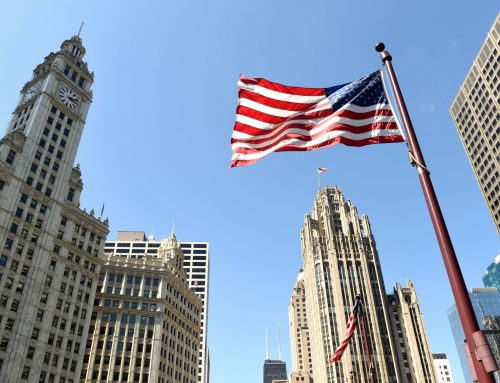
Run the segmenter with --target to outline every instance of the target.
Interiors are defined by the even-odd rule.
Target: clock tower
[[[79,381],[100,265],[100,259],[108,229],[108,222],[95,217],[94,211],[81,210],[79,201],[83,186],[80,168],[74,163],[92,97],[93,73],[89,71],[84,59],[85,51],[80,36],[76,35],[63,42],[58,52],[49,54],[34,70],[32,77],[23,87],[5,134],[0,141],[0,382],[75,382]]]

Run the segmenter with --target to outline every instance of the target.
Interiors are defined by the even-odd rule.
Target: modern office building
[[[433,359],[437,377],[437,383],[454,383],[453,373],[452,372],[451,366],[447,357],[446,354],[439,353],[441,354],[433,354]]]
[[[485,334],[498,366],[500,366],[500,292],[495,288],[473,288],[469,294],[478,323],[480,328]],[[455,304],[448,311],[448,315],[456,347],[458,352],[462,370],[466,381],[471,383],[472,379],[464,349],[465,336]],[[498,382],[500,376],[498,370],[494,374]]]
[[[180,244],[184,255],[183,260],[183,268],[186,273],[188,286],[192,290],[201,298],[202,304],[202,308],[200,317],[201,323],[200,339],[201,343],[198,352],[198,382],[209,383],[209,358],[207,342],[209,281],[209,244],[206,242],[187,242],[181,241]],[[154,258],[158,257],[158,249],[166,240],[156,241],[153,236],[146,237],[145,233],[140,231],[120,231],[115,241],[106,241],[104,251],[105,255],[113,255],[125,258],[138,260],[148,258]]]
[[[279,360],[275,360],[267,359],[264,361],[263,372],[263,383],[271,383],[276,380],[283,381],[287,381],[287,377],[286,362]]]
[[[4,136],[0,141],[0,240],[3,245],[0,257],[0,382],[75,382],[79,379],[100,266],[100,259],[108,229],[107,220],[103,222],[93,212],[80,209],[80,197],[83,187],[80,168],[74,163],[92,97],[93,74],[84,60],[85,49],[79,36],[74,36],[62,43],[59,51],[47,55],[41,64],[36,66],[31,77],[21,89],[20,97]]]
[[[482,279],[485,287],[492,287],[498,289],[500,289],[500,264],[499,266],[500,259],[500,255],[497,255],[493,263],[489,265]]]
[[[325,187],[318,192],[311,215],[306,215],[301,233],[302,257],[304,270],[300,272],[292,294],[289,309],[292,357],[292,381],[310,379],[317,383],[344,382],[352,381],[363,383],[371,382],[370,375],[374,375],[379,382],[413,382],[422,377],[424,382],[435,382],[433,363],[423,322],[413,286],[409,284],[405,289],[398,285],[389,303],[386,293],[376,246],[367,215],[359,218],[356,206],[345,199],[338,187]],[[357,294],[361,295],[363,303],[363,321],[366,326],[359,326],[339,362],[331,364],[330,360],[346,333],[346,324]]]
[[[402,287],[401,284],[397,283],[393,293],[387,296],[389,304],[393,332],[396,340],[396,347],[398,351],[398,363],[401,368],[401,372],[406,378],[407,382],[434,382],[436,377],[430,346],[423,317],[417,297],[415,289],[411,280],[407,280],[407,287]]]
[[[82,373],[82,380],[86,382],[122,382],[194,383],[198,382],[199,355],[201,326],[202,300],[189,286],[187,275],[183,267],[184,253],[173,232],[169,238],[156,247],[154,256],[132,256],[126,253],[108,252],[104,255],[99,281]],[[133,244],[139,244],[138,239],[144,244],[144,234],[139,238],[131,238],[129,233],[127,239],[134,240]],[[146,248],[132,247],[132,250]],[[117,250],[126,248],[118,246]]]
[[[296,382],[313,383],[312,375],[313,371],[310,339],[307,319],[305,290],[304,285],[304,271],[300,268],[288,307],[289,326],[290,334],[290,340],[292,363],[291,382]]]
[[[500,84],[500,12],[497,17],[456,96],[450,108],[450,112],[490,212],[498,232],[500,233]]]

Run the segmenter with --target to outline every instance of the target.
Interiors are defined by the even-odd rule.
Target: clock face
[[[41,87],[40,83],[35,83],[26,91],[24,97],[24,101],[28,101],[40,92]]]
[[[77,95],[70,89],[66,87],[62,87],[59,92],[59,97],[62,102],[67,106],[71,108],[75,108],[78,105],[79,101]]]

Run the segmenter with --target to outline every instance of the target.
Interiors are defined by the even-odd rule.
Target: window
[[[10,150],[7,156],[6,161],[9,164],[13,164],[14,159],[16,154],[16,152],[12,150]]]
[[[67,75],[68,75],[70,71],[70,67],[67,65],[66,65],[64,70],[64,74]],[[56,108],[53,107],[52,109],[54,110]],[[54,113],[56,111],[52,112]]]
[[[36,340],[37,338],[38,340],[39,330],[38,328],[34,328],[32,332],[31,338]]]
[[[71,188],[70,188],[68,192],[67,199],[68,201],[72,202],[74,197],[75,189]]]

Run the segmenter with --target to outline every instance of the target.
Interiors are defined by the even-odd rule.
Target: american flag
[[[345,349],[347,346],[355,330],[358,321],[357,316],[358,318],[358,311],[361,304],[361,300],[360,296],[356,296],[356,300],[350,316],[349,316],[347,324],[346,323],[347,331],[346,336],[340,345],[335,351],[331,360],[334,363],[338,362],[341,358]]]
[[[328,168],[323,167],[319,167],[317,170],[318,174],[322,174],[327,172],[328,170]]]
[[[349,146],[361,146],[378,143],[400,142],[404,140],[396,121],[384,89],[381,71],[376,72],[350,83],[328,88],[306,88],[286,86],[260,78],[249,78],[242,76],[238,82],[239,94],[234,130],[231,140],[233,154],[230,167],[250,165],[273,152],[284,151],[307,151],[342,143]]]

